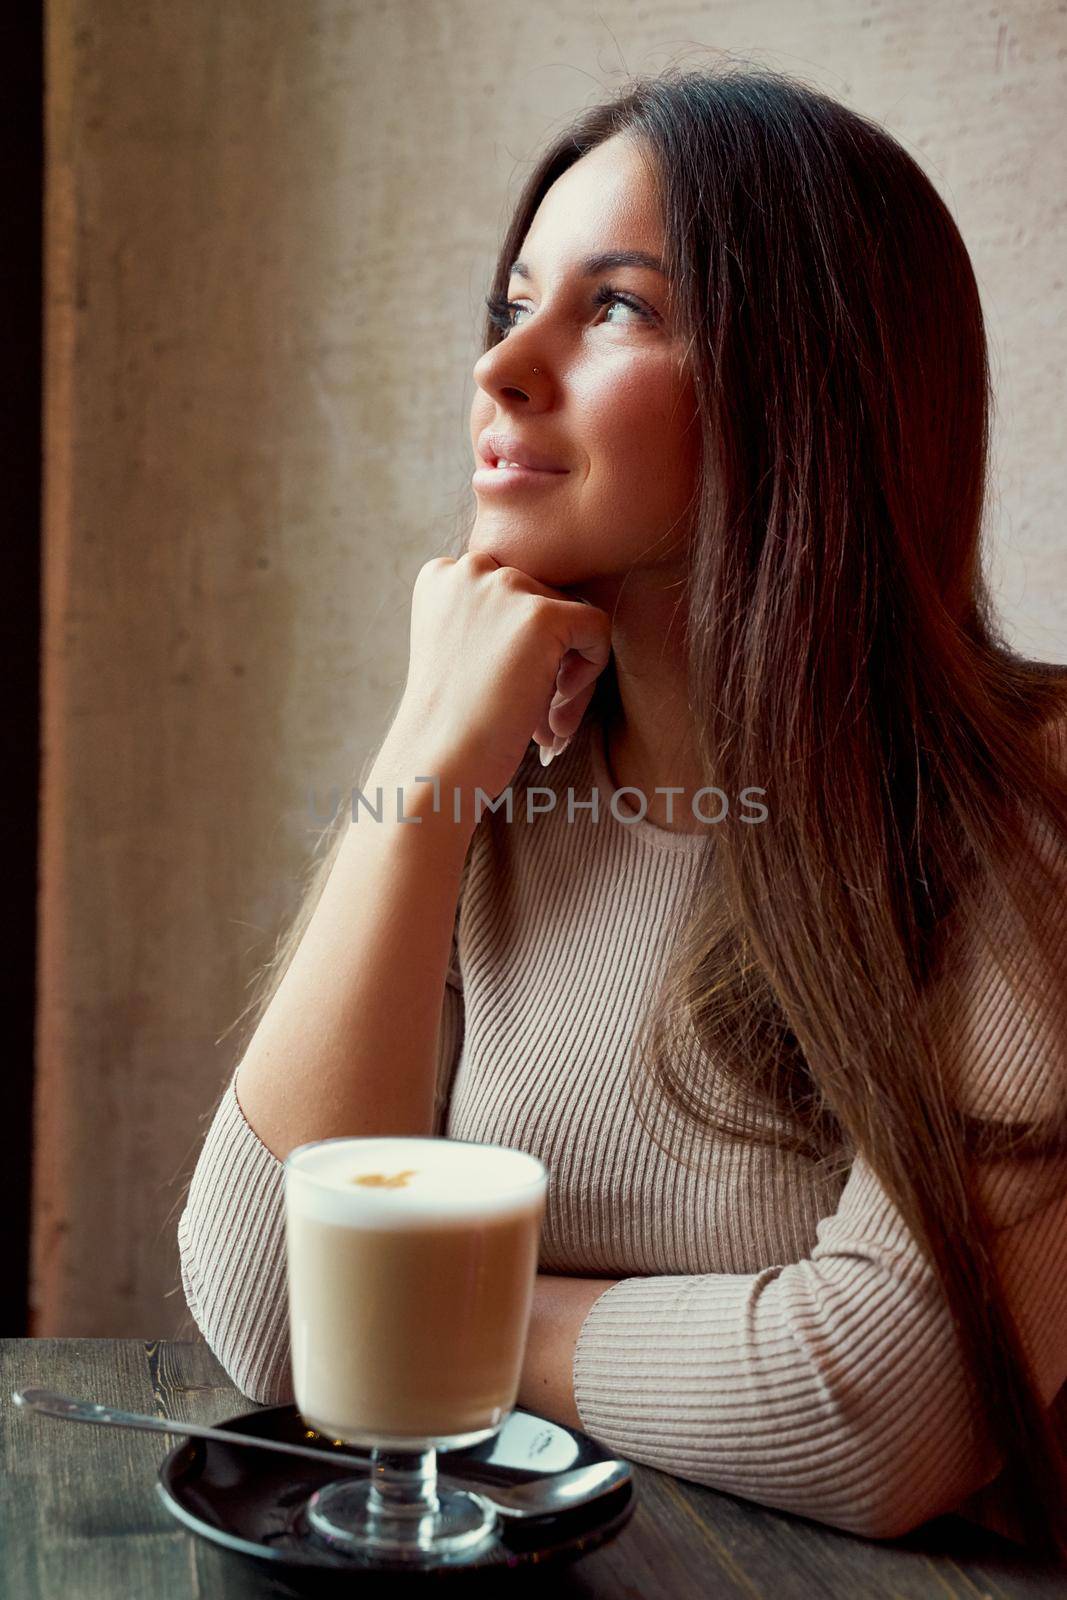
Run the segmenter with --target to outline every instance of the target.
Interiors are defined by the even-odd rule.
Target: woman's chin
[[[490,555],[502,565],[513,567],[549,587],[564,590],[595,582],[604,576],[602,569],[590,568],[589,562],[576,560],[577,536],[557,524],[547,530],[534,525],[523,528],[490,518],[478,517],[468,536],[466,547],[470,552]]]
[[[470,552],[490,555],[502,565],[513,566],[541,582],[555,586],[561,581],[559,576],[549,576],[548,572],[559,565],[536,536],[523,536],[503,528],[496,529],[478,523],[470,534],[467,547]],[[565,581],[574,581],[570,576]]]

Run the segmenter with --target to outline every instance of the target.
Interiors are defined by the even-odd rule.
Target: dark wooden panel
[[[0,387],[0,474],[4,500],[3,603],[0,607],[0,660],[5,688],[4,716],[0,719],[0,768],[5,786],[0,818],[0,845],[5,859],[5,939],[0,985],[7,1062],[0,1077],[0,1115],[7,1145],[0,1171],[0,1212],[5,1220],[5,1246],[0,1267],[0,1335],[28,1334],[29,1249],[31,1218],[37,931],[39,764],[41,744],[40,665],[42,457],[42,360],[43,8],[38,0],[24,0],[5,9],[0,25],[0,55],[4,63],[4,92],[0,100],[0,204],[5,244],[0,254],[0,340],[6,365]]]

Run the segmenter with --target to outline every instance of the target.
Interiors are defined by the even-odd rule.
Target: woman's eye
[[[629,300],[618,295],[609,295],[604,302],[610,310],[612,306],[620,306],[643,317],[647,315],[643,310]]]
[[[598,289],[593,298],[595,304],[611,307],[616,305],[634,313],[640,319],[650,323],[655,319],[654,314],[633,297],[605,285]],[[523,303],[491,295],[486,297],[486,303],[492,323],[506,333],[515,326],[515,319],[513,314],[531,309]]]
[[[513,314],[525,309],[521,303],[493,297],[487,297],[486,303],[489,309],[491,319],[495,325],[505,331],[509,330],[514,324]]]

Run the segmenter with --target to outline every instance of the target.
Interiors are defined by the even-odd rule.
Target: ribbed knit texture
[[[600,728],[590,722],[546,771],[531,748],[513,782],[513,819],[487,812],[473,836],[460,894],[438,1043],[438,1131],[452,1138],[514,1146],[539,1155],[551,1172],[539,1263],[542,1271],[621,1279],[592,1305],[574,1351],[574,1393],[583,1427],[617,1454],[699,1482],[871,1537],[892,1537],[951,1508],[1008,1532],[995,1462],[978,1459],[947,1305],[901,1218],[862,1159],[835,1179],[798,1154],[720,1137],[686,1135],[668,1119],[668,1155],[637,1118],[627,1085],[635,1032],[655,990],[672,929],[688,903],[702,850],[714,849],[715,826],[683,834],[614,815]],[[178,1230],[184,1291],[198,1328],[239,1389],[264,1404],[292,1400],[286,1296],[282,1167],[245,1120],[231,1078],[202,1147]],[[947,1015],[962,1085],[976,1110],[1035,1108],[1067,1075],[1067,860],[1057,890],[1045,903],[1047,938],[1023,948],[1013,927],[992,925],[993,943],[1015,938],[1015,987],[1005,984],[976,941],[961,940],[951,967],[958,994]],[[1063,1172],[1003,1165],[987,1177],[1000,1265],[1046,1399],[1067,1429],[1067,1195],[1048,1203]],[[527,786],[536,805],[555,805],[527,820]],[[580,807],[596,790],[599,817]]]

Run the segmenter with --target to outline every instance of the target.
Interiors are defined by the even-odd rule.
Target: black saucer
[[[307,1459],[192,1437],[172,1450],[161,1463],[156,1488],[166,1508],[191,1531],[227,1549],[268,1564],[276,1573],[350,1577],[355,1572],[387,1572],[396,1579],[401,1573],[396,1564],[347,1554],[325,1545],[307,1525],[303,1508],[314,1490],[342,1476],[358,1475],[332,1465],[330,1457],[341,1453],[333,1442],[309,1428],[293,1403],[244,1413],[213,1425],[322,1449],[323,1467]],[[573,1560],[616,1537],[634,1510],[634,1488],[631,1480],[589,1504],[544,1517],[500,1520],[496,1537],[471,1557],[431,1566],[401,1569],[405,1580],[438,1585],[445,1575],[461,1575],[466,1583],[477,1574]],[[613,1457],[588,1436],[517,1408],[493,1439],[464,1450],[438,1453],[439,1470],[491,1495],[493,1482],[514,1484]],[[365,1453],[345,1446],[345,1459]]]

